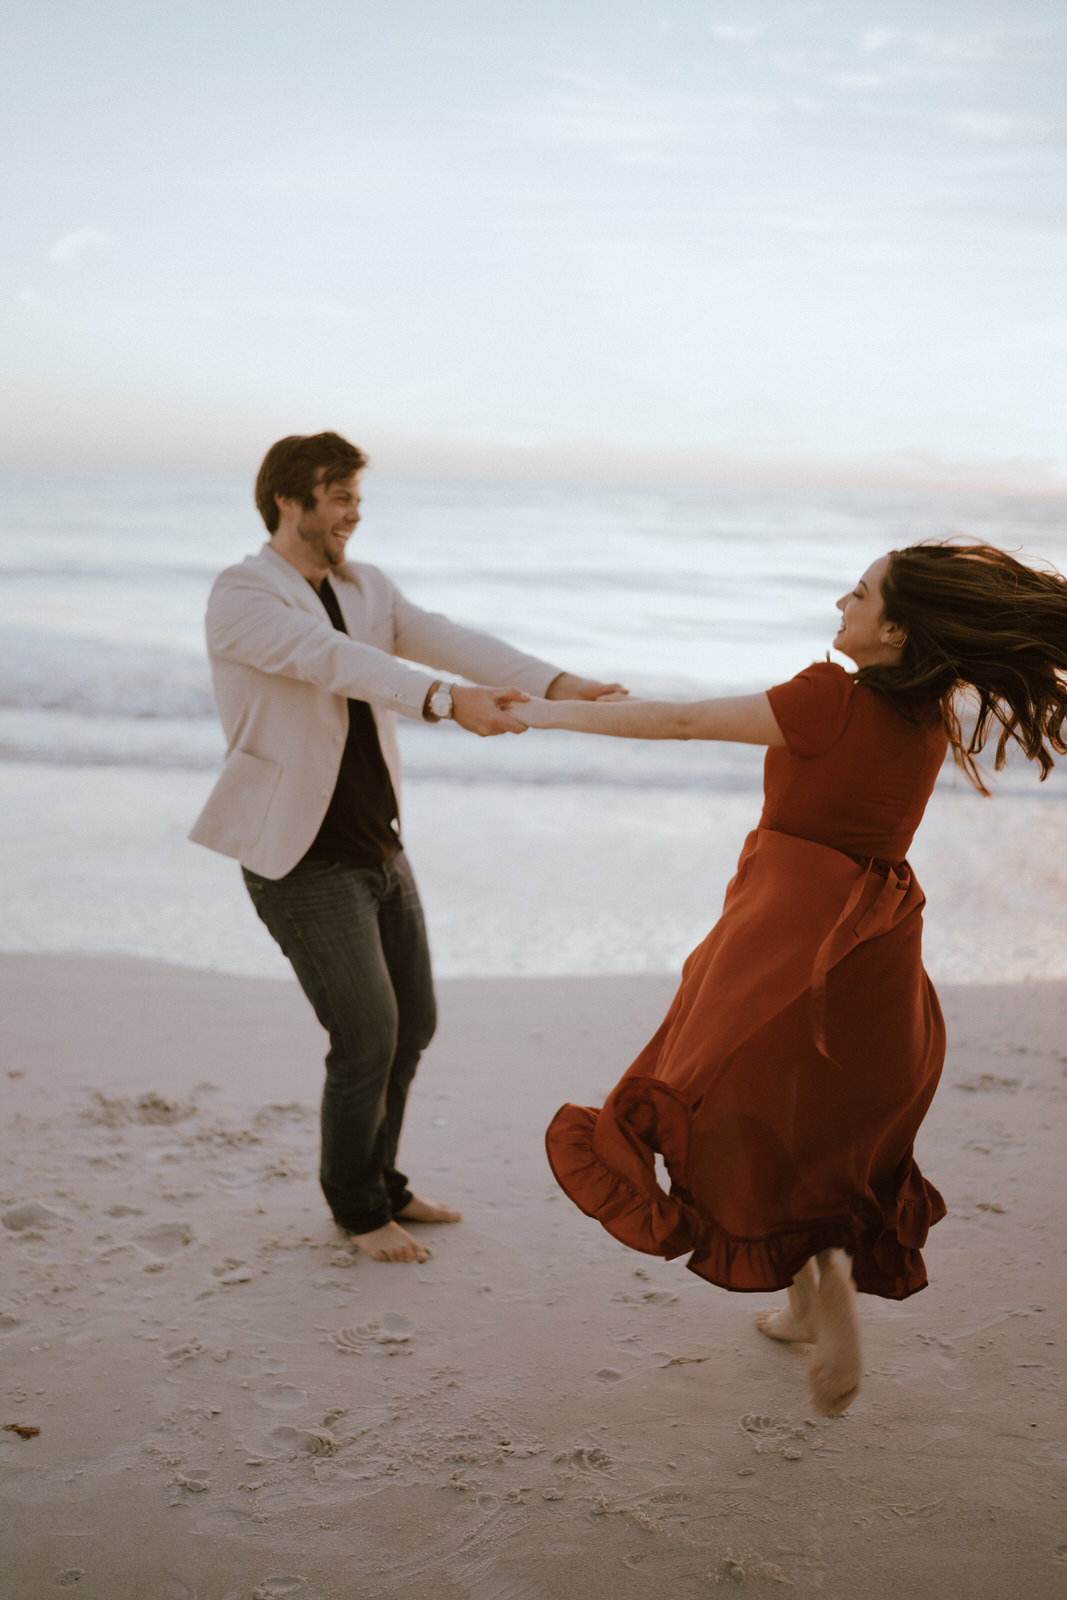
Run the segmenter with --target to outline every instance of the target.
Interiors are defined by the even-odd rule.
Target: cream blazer
[[[302,858],[319,830],[335,786],[348,730],[348,698],[363,699],[371,705],[384,756],[399,803],[400,771],[395,715],[419,719],[431,683],[445,673],[492,686],[515,686],[541,696],[560,669],[411,603],[381,570],[363,563],[349,563],[330,576],[350,637],[335,629],[311,585],[270,546],[219,574],[207,603],[206,632],[215,699],[228,745],[223,770],[190,834],[191,840],[235,859],[270,880],[283,876]]]

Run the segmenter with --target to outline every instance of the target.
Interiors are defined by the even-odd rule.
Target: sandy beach
[[[463,1206],[463,1226],[422,1230],[434,1256],[424,1267],[381,1266],[353,1253],[326,1214],[315,1179],[321,1034],[294,984],[111,958],[8,954],[0,959],[5,1022],[2,1347],[3,1596],[33,1600],[69,1587],[86,1600],[274,1600],[279,1597],[433,1600],[693,1600],[723,1587],[851,1600],[1052,1598],[1067,1579],[1066,1468],[1054,1335],[1064,1302],[1056,1137],[1067,1057],[1067,984],[941,987],[951,1043],[947,1069],[918,1153],[950,1205],[926,1252],[932,1287],[901,1305],[864,1298],[865,1391],[845,1419],[815,1419],[806,1398],[803,1354],[758,1336],[752,1315],[775,1297],[725,1295],[672,1264],[626,1252],[557,1193],[543,1156],[541,1129],[562,1099],[598,1102],[657,1024],[674,984],[660,977],[449,980],[441,985],[442,1022],[411,1099],[403,1156],[421,1191]]]

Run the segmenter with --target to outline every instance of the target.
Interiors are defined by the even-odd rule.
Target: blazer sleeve
[[[393,593],[394,640],[397,654],[444,672],[461,676],[475,683],[496,687],[513,686],[541,696],[562,669],[518,650],[493,636],[456,624],[442,614],[423,610],[408,599],[395,585],[391,585]]]
[[[252,571],[240,566],[223,571],[213,587],[207,607],[206,630],[209,653],[215,659],[314,684],[336,695],[364,700],[418,719],[433,676],[396,659],[389,652],[354,639],[334,628],[324,612],[321,619],[291,602]]]

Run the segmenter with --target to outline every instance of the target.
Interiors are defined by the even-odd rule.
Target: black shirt
[[[365,700],[348,699],[349,727],[335,788],[320,829],[299,865],[311,860],[340,862],[353,867],[374,867],[393,857],[400,848],[398,807],[391,779],[383,756],[371,707]],[[335,628],[347,633],[340,606],[327,576],[316,591]]]

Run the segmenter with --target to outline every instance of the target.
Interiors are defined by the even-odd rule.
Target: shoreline
[[[4,1179],[3,1422],[41,1428],[31,1439],[0,1431],[11,1592],[31,1600],[75,1584],[83,1600],[127,1594],[198,1600],[285,1596],[370,1600],[643,1599],[656,1592],[687,1600],[739,1580],[840,1600],[937,1592],[954,1600],[1051,1599],[1062,1582],[1063,1441],[1057,1438],[1054,1321],[1064,1302],[1055,1203],[1067,1033],[1067,982],[939,988],[950,1032],[947,1071],[918,1144],[919,1162],[950,1204],[925,1251],[932,1286],[901,1305],[860,1297],[866,1360],[865,1390],[844,1420],[812,1417],[798,1353],[754,1333],[753,1313],[780,1296],[728,1296],[671,1263],[629,1253],[564,1201],[544,1163],[541,1130],[561,1099],[599,1102],[660,1020],[675,984],[666,977],[459,979],[440,983],[442,1022],[413,1091],[401,1159],[425,1193],[462,1205],[464,1225],[423,1230],[435,1254],[424,1267],[384,1266],[353,1255],[330,1221],[314,1180],[322,1035],[296,985],[114,958],[0,955],[0,986],[8,1034]]]
[[[426,909],[435,969],[442,979],[484,976],[673,975],[716,920],[746,836],[760,816],[756,793],[612,788],[609,784],[470,786],[423,779],[404,790],[404,836]],[[235,975],[288,974],[287,965],[249,906],[236,863],[190,844],[185,835],[211,785],[211,775],[102,768],[69,769],[0,762],[0,803],[8,823],[0,847],[5,913],[0,948],[144,957]],[[1067,977],[1067,866],[1063,796],[1034,783],[989,801],[958,788],[938,786],[909,856],[929,900],[924,937],[927,965],[935,981],[976,984]]]

